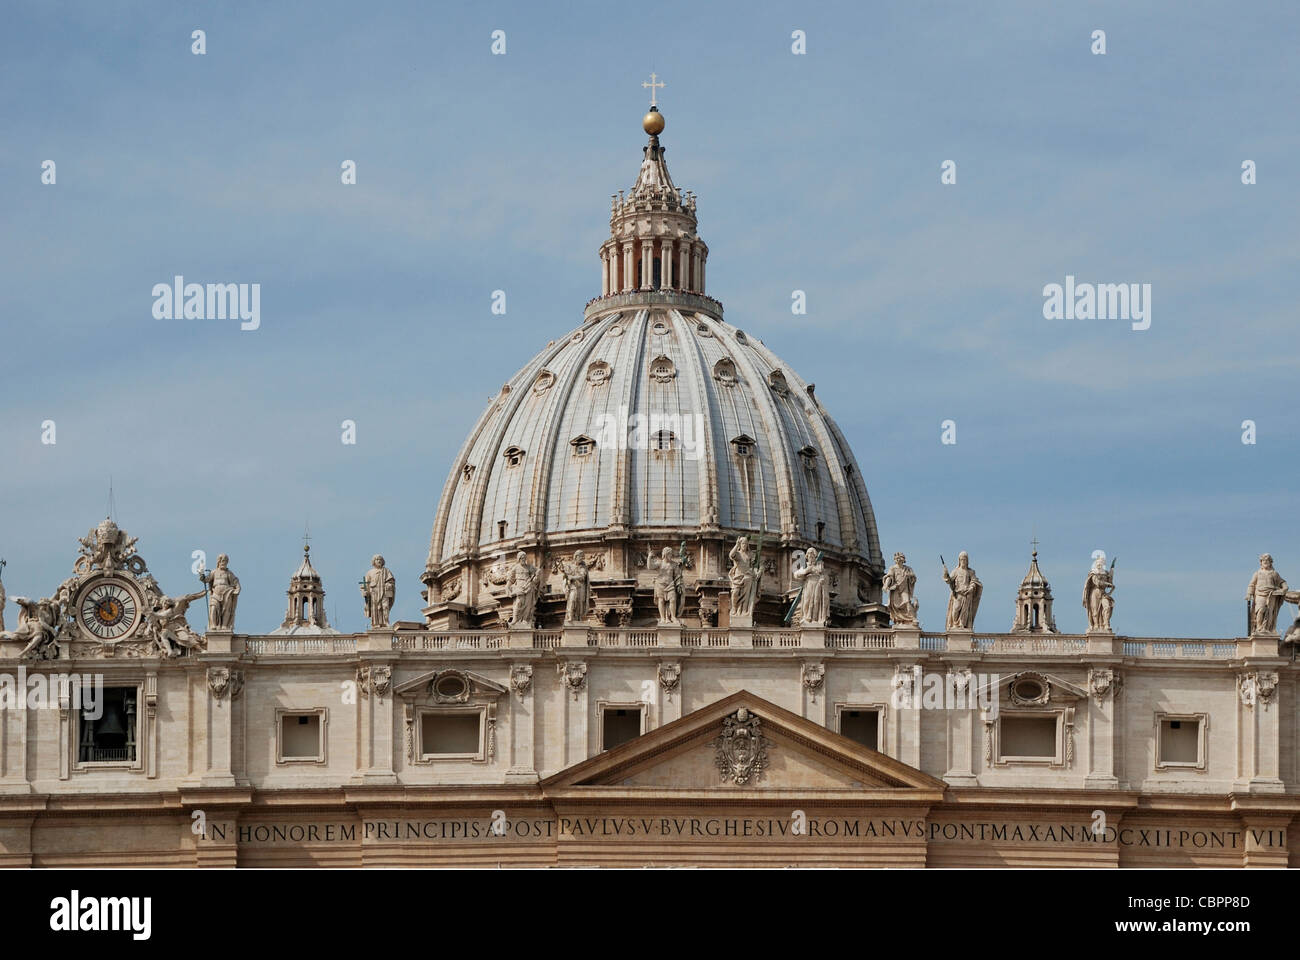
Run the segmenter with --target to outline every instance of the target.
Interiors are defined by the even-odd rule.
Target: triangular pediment
[[[600,754],[545,779],[542,785],[550,793],[569,790],[690,791],[758,793],[820,793],[939,800],[945,788],[943,781],[853,741],[747,691],[740,691],[609,751]],[[750,762],[754,753],[763,756],[760,762]]]
[[[478,699],[496,699],[507,692],[506,688],[478,673],[450,668],[427,672],[395,686],[392,691],[400,698],[408,699],[427,697],[436,702],[467,702]]]

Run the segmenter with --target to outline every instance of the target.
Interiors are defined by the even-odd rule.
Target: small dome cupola
[[[667,124],[657,105],[656,90],[664,86],[653,73],[650,82],[642,85],[651,88],[651,104],[641,123],[649,138],[636,180],[626,195],[621,192],[611,198],[610,237],[600,248],[602,296],[640,291],[672,290],[703,294],[708,247],[697,234],[696,199],[692,192],[680,190],[674,183],[665,164],[665,149],[658,138]]]
[[[320,575],[311,564],[309,553],[311,547],[304,542],[302,561],[290,579],[286,617],[280,628],[273,631],[271,635],[317,634],[333,634],[338,633],[327,624],[324,602],[325,593]]]
[[[1049,584],[1038,566],[1036,544],[1035,540],[1029,570],[1022,581],[1018,593],[1015,619],[1011,629],[1011,633],[1057,633],[1052,607],[1053,598]]]

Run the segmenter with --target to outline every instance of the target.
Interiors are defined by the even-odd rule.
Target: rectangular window
[[[305,761],[321,762],[324,758],[322,713],[318,712],[310,713],[283,713],[280,717],[280,761]]]
[[[1208,718],[1203,714],[1193,715],[1179,715],[1157,714],[1157,769],[1170,766],[1205,769],[1205,733]]]
[[[139,739],[138,716],[138,686],[104,688],[98,717],[92,716],[89,711],[83,710],[80,717],[78,760],[82,763],[136,763]]]
[[[420,751],[422,757],[482,759],[482,713],[477,711],[470,713],[452,713],[429,711],[421,714],[420,733]]]
[[[602,713],[602,750],[609,750],[638,737],[642,734],[642,707],[628,707],[605,707]]]
[[[1013,717],[1004,715],[1000,720],[999,745],[1000,760],[1013,759],[1055,760],[1057,756],[1057,733],[1058,721],[1055,716],[1043,717]]]
[[[842,708],[839,713],[840,723],[840,734],[853,741],[874,750],[879,750],[879,710],[873,709]]]

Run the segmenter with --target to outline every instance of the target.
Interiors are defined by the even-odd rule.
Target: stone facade
[[[500,390],[456,457],[435,520],[423,580],[423,623],[388,622],[402,579],[376,554],[360,585],[371,630],[345,635],[325,622],[323,584],[304,550],[281,627],[265,633],[236,632],[241,585],[225,553],[190,594],[165,595],[127,534],[107,519],[84,537],[71,576],[42,599],[17,598],[18,626],[0,635],[0,863],[13,866],[527,865],[1292,866],[1292,821],[1300,812],[1300,715],[1294,654],[1300,620],[1280,639],[1275,625],[1283,602],[1300,603],[1265,555],[1247,590],[1252,636],[1206,640],[1126,637],[1111,632],[1116,577],[1099,556],[1083,587],[1089,633],[1059,634],[1035,551],[1009,634],[978,633],[982,586],[965,552],[945,575],[947,614],[899,553],[887,573],[862,470],[810,385],[723,317],[721,304],[704,294],[708,249],[696,232],[696,198],[672,184],[659,140],[665,122],[655,109],[644,120],[650,140],[633,190],[613,200],[609,240],[599,248],[601,288],[578,329],[552,344]],[[595,423],[608,413],[701,418],[692,458],[684,435],[652,427],[650,444],[623,446]],[[212,620],[202,634],[186,618],[201,597]],[[944,616],[944,632],[923,632],[919,619]]]
[[[10,648],[3,670],[48,676],[102,676],[104,685],[138,690],[132,758],[91,763],[78,751],[83,718],[72,706],[75,689],[48,707],[1,710],[0,843],[9,865],[128,864],[202,865],[458,863],[636,863],[671,839],[671,862],[831,863],[919,865],[1288,865],[1291,821],[1300,811],[1295,670],[1271,638],[1181,641],[1111,637],[927,634],[904,630],[705,631],[669,626],[645,631],[590,628],[432,633],[416,628],[323,637],[208,635],[207,651],[174,658],[17,660]],[[713,743],[742,706],[764,726],[772,761],[752,782],[739,784],[719,775]],[[1010,756],[1009,724],[1023,718],[1049,721],[1050,756]],[[438,720],[469,717],[470,740],[454,753],[435,755]],[[605,751],[606,716],[632,712],[644,733]],[[876,712],[876,750],[842,735],[848,712]],[[1170,720],[1196,727],[1192,755],[1170,749]],[[798,821],[799,810],[819,834],[767,835]],[[315,718],[310,749],[298,742],[302,717]],[[494,835],[501,817],[527,834]],[[652,820],[649,834],[610,833]]]

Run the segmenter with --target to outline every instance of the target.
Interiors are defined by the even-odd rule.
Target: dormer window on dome
[[[533,386],[533,392],[536,394],[544,393],[552,387],[556,379],[555,374],[548,370],[543,369],[539,374]]]
[[[525,456],[525,452],[521,447],[511,445],[502,453],[509,467],[517,467],[521,465]]]
[[[817,467],[818,452],[813,446],[805,446],[798,451],[801,459],[806,470],[815,471]]]
[[[657,452],[663,452],[675,450],[677,441],[676,435],[672,432],[667,430],[659,430],[652,435],[651,442],[651,449]]]
[[[668,383],[676,377],[676,367],[672,360],[666,356],[661,355],[653,360],[650,367],[650,375],[656,382],[663,383]]]
[[[462,469],[462,473],[464,481],[469,481],[474,473],[475,467],[473,464],[466,463]]]
[[[768,381],[770,388],[780,395],[784,396],[788,394],[788,385],[784,374],[779,370],[774,370],[769,374]]]
[[[591,362],[587,370],[586,379],[589,384],[593,386],[601,386],[608,382],[612,374],[612,370],[610,364],[602,360]]]
[[[593,438],[585,435],[581,435],[569,441],[573,448],[573,455],[579,457],[587,457],[595,450],[595,442]]]
[[[730,441],[734,451],[738,457],[750,457],[754,455],[754,439],[746,434],[743,434]]]
[[[722,358],[715,363],[713,369],[713,378],[725,386],[733,386],[737,381],[736,364],[729,358]]]

